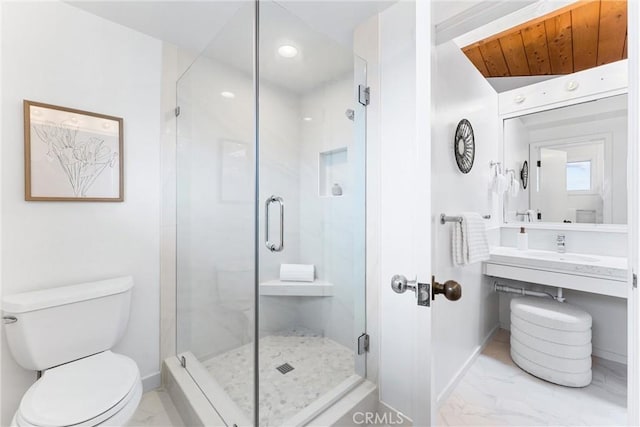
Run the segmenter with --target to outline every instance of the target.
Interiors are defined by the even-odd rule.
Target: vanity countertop
[[[609,280],[626,281],[628,264],[627,257],[614,257],[598,255],[570,253],[563,253],[533,249],[522,251],[512,247],[495,246],[490,248],[490,263],[519,266],[543,270],[555,271],[579,275],[604,278]]]

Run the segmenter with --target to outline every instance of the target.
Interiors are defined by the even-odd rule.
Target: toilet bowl
[[[120,278],[25,293],[4,297],[2,301],[3,317],[13,321],[5,325],[8,344],[14,358],[23,368],[43,372],[41,376],[24,394],[12,421],[12,427],[124,426],[133,415],[140,401],[143,389],[139,370],[134,360],[110,350],[124,334],[128,320],[133,279],[129,277]]]
[[[50,426],[123,426],[135,412],[142,394],[142,384],[138,368],[132,359],[109,351],[101,353],[47,370],[39,380],[33,384],[23,397],[19,408],[14,417],[13,426],[21,427]]]

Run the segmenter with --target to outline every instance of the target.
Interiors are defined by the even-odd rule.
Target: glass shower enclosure
[[[363,98],[366,85],[366,63],[350,49],[313,30],[277,2],[263,1],[256,3],[237,3],[227,22],[177,82],[177,284],[177,357],[227,425],[305,425],[365,378],[365,353],[358,350],[358,338],[365,333],[365,226],[366,106]]]

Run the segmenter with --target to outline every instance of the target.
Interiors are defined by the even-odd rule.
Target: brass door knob
[[[436,294],[443,294],[448,300],[452,301],[456,301],[461,298],[462,292],[461,285],[457,282],[453,280],[449,280],[442,284],[435,281],[435,277],[432,276],[432,300],[435,299]]]

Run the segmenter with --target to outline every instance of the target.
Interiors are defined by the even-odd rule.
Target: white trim
[[[154,390],[160,387],[162,382],[161,379],[161,374],[159,371],[148,375],[142,378],[143,390],[145,393],[149,391]]]
[[[636,43],[629,43],[628,50],[628,72],[630,76],[635,76],[629,82],[628,112],[629,116],[628,131],[628,166],[627,170],[628,182],[628,220],[630,232],[629,236],[628,251],[630,255],[630,266],[628,278],[631,284],[633,272],[639,273],[640,264],[639,235],[640,221],[640,175],[638,170],[640,166],[640,151],[638,145],[640,141],[640,78],[640,45]],[[640,352],[640,310],[639,303],[640,297],[639,290],[629,285],[629,289],[627,310],[628,326],[627,337],[628,357],[627,382],[628,386],[627,397],[628,425],[640,425],[640,368],[639,364]],[[628,40],[637,40],[640,36],[640,3],[636,1],[628,1]]]
[[[487,24],[468,32],[455,38],[454,41],[459,47],[464,47],[481,40],[492,36],[524,23],[553,12],[575,2],[577,0],[541,0],[532,4],[526,5],[514,12],[504,15],[504,9],[500,17],[492,21]],[[478,9],[491,7],[483,2],[477,6]],[[478,11],[473,8],[472,13],[477,16]],[[519,3],[512,0],[508,3]],[[469,18],[473,18],[472,14]]]
[[[592,347],[592,355],[599,358],[607,360],[616,362],[622,364],[627,365],[627,355],[617,353],[607,350],[595,347]]]
[[[503,119],[512,118],[571,105],[574,105],[590,101],[628,93],[628,60],[622,60],[566,75],[507,91],[498,94],[499,104],[499,116]],[[578,83],[576,90],[568,90],[566,86],[571,83]]]
[[[489,26],[498,19],[513,13],[534,3],[536,0],[501,0],[503,1],[489,2],[483,1],[435,25],[435,44],[439,45],[450,40],[462,37],[486,26]]]
[[[492,329],[480,345],[479,344],[440,393],[437,397],[436,402],[436,407],[439,411],[440,406],[444,403],[451,394],[475,361],[485,348],[493,337],[501,327],[499,323],[492,328]]]

